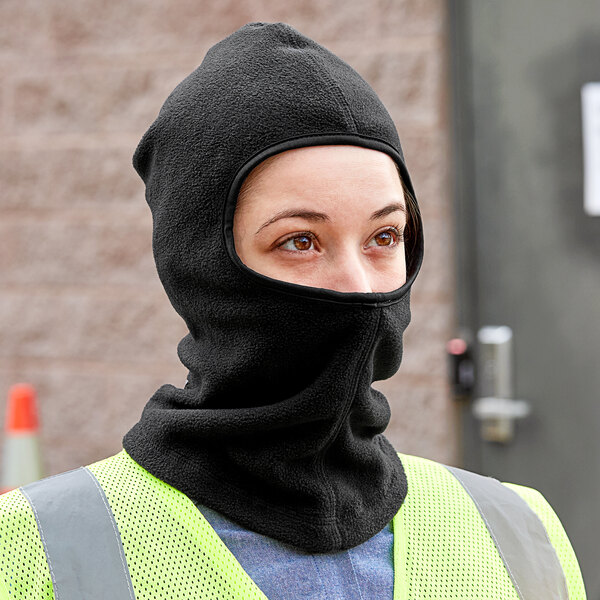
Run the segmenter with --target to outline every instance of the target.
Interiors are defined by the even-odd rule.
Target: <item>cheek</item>
[[[378,291],[392,291],[402,286],[406,280],[406,262],[404,244],[401,244],[394,256],[388,260],[385,260],[385,264],[381,264],[376,270],[376,280],[374,284]]]
[[[240,234],[237,239],[234,232],[235,247],[239,258],[244,264],[255,271],[265,275],[277,278],[281,271],[281,262],[275,258],[276,253],[265,247],[255,240],[251,232],[247,234],[240,228]]]

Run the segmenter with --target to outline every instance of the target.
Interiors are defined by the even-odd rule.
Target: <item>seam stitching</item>
[[[60,600],[60,594],[56,584],[56,579],[46,541],[40,519],[34,503],[32,501],[28,493],[21,487],[20,490],[29,503],[33,511],[44,549],[50,572],[53,585],[53,592],[56,600]]]
[[[506,488],[517,494],[522,501],[524,501],[538,520],[544,533],[547,542],[553,553],[556,558],[557,562],[561,569],[562,575],[561,579],[564,586],[564,589],[560,593],[566,592],[566,598],[569,599],[569,587],[566,576],[565,571],[556,549],[550,538],[549,533],[543,521],[540,516],[518,492],[505,485],[501,481],[500,483]]]
[[[345,410],[342,416],[329,439],[325,443],[324,448],[318,460],[318,469],[322,480],[325,484],[330,496],[332,500],[333,514],[332,521],[341,543],[342,539],[337,521],[337,503],[334,490],[329,482],[325,479],[323,468],[324,456],[329,450],[337,437],[342,426],[353,404],[364,364],[372,349],[380,327],[382,310],[378,310],[378,314],[377,323],[373,330],[370,341],[366,346],[363,354],[357,364],[357,374],[352,386],[352,391]]]
[[[312,62],[322,69],[322,73],[319,73],[323,79],[326,79],[333,89],[334,94],[348,121],[354,133],[358,133],[358,128],[349,104],[342,90],[327,70],[323,62],[318,57],[308,53],[307,55]]]
[[[117,544],[119,555],[125,576],[131,599],[135,600],[135,596],[133,591],[131,582],[124,558],[123,550],[113,514],[109,506],[108,506],[106,498],[97,480],[90,470],[82,467],[92,480],[97,489],[108,514],[115,536]]]
[[[461,478],[457,477],[463,488],[472,500],[473,501],[483,520],[502,560],[518,593],[520,598],[523,599],[523,595],[516,579],[510,567],[509,563],[506,559],[499,543],[478,501],[471,493],[467,486],[463,482]],[[456,475],[453,471],[452,474],[456,476]]]
[[[356,572],[352,558],[351,552],[347,551],[348,556],[352,570],[357,587],[357,588],[359,594],[360,600],[364,600]]]
[[[322,69],[322,73],[316,73],[323,79],[327,79],[329,84],[331,85],[339,105],[346,114],[346,117],[355,133],[358,133],[358,128],[349,104],[341,88],[335,81],[327,69],[325,63],[317,56],[312,54],[312,48],[307,48],[306,54],[311,62]],[[289,31],[285,31],[285,36],[290,46],[300,50],[300,46]]]

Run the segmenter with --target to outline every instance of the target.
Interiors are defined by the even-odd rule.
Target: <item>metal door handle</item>
[[[503,443],[511,441],[515,433],[515,420],[527,417],[531,412],[530,402],[524,400],[513,399],[512,342],[513,337],[511,328],[507,326],[484,326],[478,332],[477,337],[479,345],[479,370],[481,374],[480,389],[482,396],[475,400],[472,407],[473,415],[481,421],[481,435],[484,440]]]
[[[530,402],[524,400],[490,397],[483,397],[475,400],[472,407],[472,411],[475,417],[481,420],[482,424],[481,435],[484,440],[505,443],[513,439],[514,435],[514,420],[521,419],[527,417],[531,412]]]

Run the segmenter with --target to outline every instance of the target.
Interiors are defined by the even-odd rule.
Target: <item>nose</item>
[[[367,269],[361,256],[358,256],[356,252],[347,252],[338,257],[330,263],[327,271],[324,275],[324,280],[321,287],[343,292],[357,292],[368,293],[372,292],[372,284]]]

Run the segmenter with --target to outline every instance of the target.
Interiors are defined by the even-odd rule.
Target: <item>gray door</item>
[[[580,560],[589,598],[600,600],[600,298],[600,217],[588,216],[583,209],[583,158],[581,124],[581,86],[588,81],[600,81],[600,0],[450,0],[450,11],[454,105],[459,288],[457,301],[460,323],[473,334],[484,325],[507,325],[513,329],[515,397],[529,400],[533,414],[519,423],[513,443],[501,445],[480,440],[479,424],[465,407],[463,459],[464,467],[508,481],[533,486],[543,493],[560,516]]]

